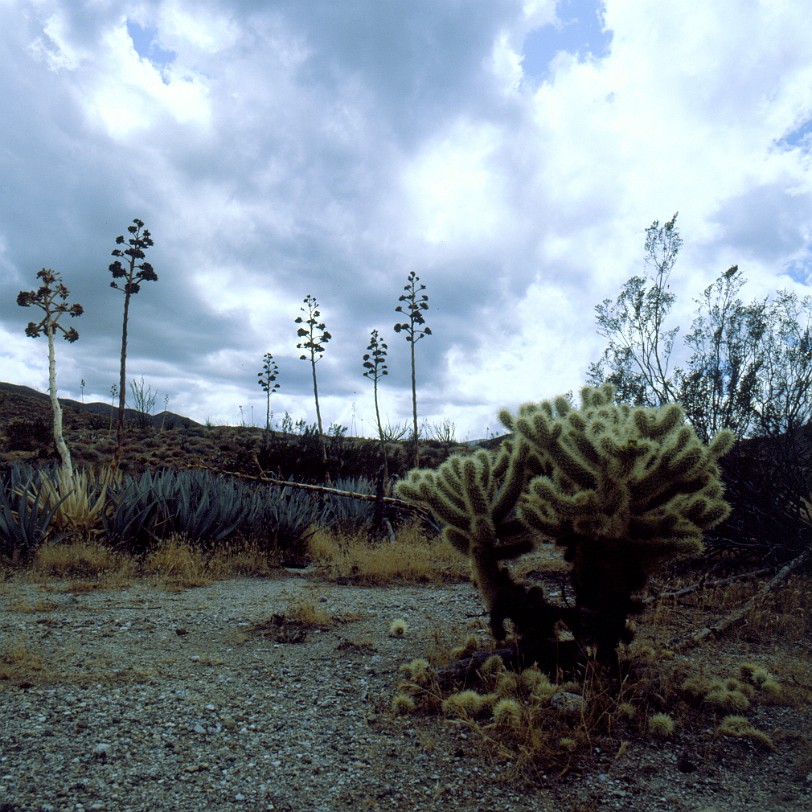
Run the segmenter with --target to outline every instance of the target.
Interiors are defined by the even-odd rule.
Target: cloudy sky
[[[671,285],[679,297],[674,321],[688,328],[696,296],[732,263],[744,270],[747,300],[782,288],[812,294],[812,30],[806,5],[795,0],[604,0],[0,0],[0,81],[4,115],[0,135],[0,380],[47,390],[47,341],[24,336],[25,324],[37,314],[15,305],[18,291],[35,287],[39,268],[55,268],[86,313],[74,322],[81,340],[57,345],[58,386],[62,397],[107,401],[118,378],[123,296],[110,288],[109,255],[133,218],[143,219],[155,242],[147,255],[159,277],[132,299],[127,372],[157,391],[156,404],[203,422],[264,425],[265,397],[257,382],[264,352],[272,352],[280,368],[280,389],[271,400],[275,415],[315,420],[310,366],[298,357],[295,319],[306,295],[316,296],[332,339],[317,367],[323,418],[368,435],[375,429],[371,386],[360,365],[373,328],[389,343],[389,374],[379,390],[384,422],[399,424],[411,416],[409,345],[393,331],[396,306],[410,270],[427,286],[431,335],[416,344],[419,413],[431,426],[450,419],[460,439],[484,436],[497,428],[497,409],[579,388],[605,343],[595,332],[594,306],[643,269],[644,228],[677,212],[684,245]]]

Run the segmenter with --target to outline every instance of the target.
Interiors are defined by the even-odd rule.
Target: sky
[[[351,434],[374,435],[373,383],[363,376],[362,359],[374,328],[388,344],[388,373],[379,386],[382,422],[395,428],[412,418],[410,352],[394,308],[412,271],[430,299],[425,321],[433,333],[414,344],[419,421],[429,433],[448,420],[460,440],[499,434],[498,410],[580,389],[607,341],[596,333],[595,304],[617,295],[627,278],[643,272],[645,228],[676,213],[684,245],[670,282],[677,298],[672,321],[686,331],[702,290],[734,263],[749,281],[742,293],[746,301],[781,290],[812,294],[812,29],[805,4],[790,0],[673,0],[143,0],[0,0],[0,88],[4,102],[0,135],[0,380],[48,391],[47,340],[26,338],[24,326],[38,314],[16,306],[17,293],[35,288],[40,267],[55,269],[85,313],[71,322],[81,338],[56,344],[58,394],[69,399],[109,402],[119,375],[124,296],[110,287],[115,238],[140,218],[155,242],[146,255],[158,276],[131,299],[126,378],[145,382],[162,408],[211,424],[265,424],[266,397],[257,381],[265,352],[274,354],[280,388],[270,399],[276,425],[287,411],[294,420],[316,421],[311,366],[299,357],[296,319],[307,295],[316,297],[331,340],[316,367],[323,424],[346,426]]]

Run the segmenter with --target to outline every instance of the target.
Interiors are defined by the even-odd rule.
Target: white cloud
[[[123,22],[104,36],[96,56],[96,68],[83,91],[85,108],[91,121],[99,121],[105,128],[108,136],[115,141],[126,141],[141,132],[162,124],[167,119],[183,124],[207,125],[211,119],[207,88],[202,77],[193,75],[172,65],[160,71],[147,59],[138,55]]]
[[[245,26],[236,21],[229,12],[227,4],[221,9],[196,2],[190,3],[183,0],[167,0],[158,6],[157,20],[159,32],[159,40],[162,46],[179,54],[182,60],[185,51],[196,51],[208,55],[215,55],[227,51],[237,44],[246,34]]]
[[[265,408],[255,378],[264,351],[281,360],[279,410],[313,418],[307,366],[296,361],[294,319],[305,293],[317,296],[334,337],[320,366],[327,422],[349,422],[355,396],[359,421],[372,400],[359,365],[372,326],[390,334],[391,373],[382,394],[393,423],[410,416],[408,348],[391,336],[395,303],[410,269],[429,286],[433,337],[419,346],[419,400],[429,420],[452,419],[460,434],[481,435],[500,406],[576,388],[603,345],[594,332],[593,307],[641,269],[645,227],[654,219],[665,221],[677,210],[685,245],[673,279],[681,319],[690,318],[693,297],[736,261],[751,280],[746,297],[788,285],[807,291],[811,279],[812,166],[804,128],[812,117],[812,66],[804,8],[798,3],[743,4],[729,0],[704,5],[614,0],[605,3],[502,0],[481,4],[284,2],[264,4],[173,1],[83,5],[59,0],[21,1],[0,6],[8,44],[0,64],[16,125],[0,133],[0,167],[9,192],[0,202],[3,231],[0,326],[15,339],[4,350],[0,377],[23,383],[22,370],[37,368],[12,297],[41,264],[57,266],[86,309],[81,340],[65,356],[67,386],[85,376],[89,390],[105,392],[115,375],[121,300],[112,301],[106,270],[114,238],[138,215],[156,237],[151,259],[159,276],[134,302],[131,330],[133,365],[194,418],[238,420],[236,404]],[[140,57],[126,29],[134,20],[163,56],[142,43]]]
[[[445,243],[469,245],[492,242],[503,235],[503,227],[508,219],[502,199],[502,184],[498,166],[493,159],[498,136],[495,128],[463,120],[455,123],[449,131],[427,145],[414,161],[403,167],[404,184],[413,221],[412,232],[415,239],[424,239],[433,244]]]
[[[42,33],[33,40],[30,45],[30,51],[38,60],[44,62],[50,70],[56,72],[77,70],[87,59],[89,55],[88,51],[71,43],[66,27],[65,18],[63,14],[58,11],[43,19]]]

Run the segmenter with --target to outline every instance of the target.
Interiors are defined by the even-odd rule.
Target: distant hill
[[[132,409],[125,409],[125,418],[128,422],[145,421],[147,425],[159,427],[168,425],[187,428],[202,425],[191,419],[166,410],[153,415],[145,415]],[[60,397],[59,401],[63,408],[69,408],[81,411],[89,415],[99,415],[107,420],[118,411],[117,407],[107,403],[98,402],[84,403],[69,399]],[[0,382],[0,395],[6,393],[45,402],[50,410],[50,398],[49,394],[38,391],[30,387],[8,383]],[[9,416],[0,409],[0,421]]]
[[[266,441],[264,429],[247,426],[204,426],[188,418],[168,411],[149,416],[128,408],[125,412],[126,431],[120,467],[126,472],[139,472],[149,468],[204,468],[255,475],[262,470],[306,481],[325,481],[319,441],[312,435],[272,431]],[[28,387],[0,382],[0,471],[16,463],[55,462],[57,458],[53,440],[53,418],[49,395]],[[63,414],[63,431],[74,464],[80,466],[102,466],[112,461],[116,444],[116,408],[108,403],[85,403],[60,397]],[[334,480],[343,477],[375,478],[382,468],[380,445],[374,438],[326,437],[329,461],[327,472]],[[453,452],[468,453],[472,447],[461,444],[445,444],[435,440],[423,440],[421,444],[421,465],[435,467]],[[403,476],[410,467],[411,454],[405,442],[387,443],[388,470],[391,476]]]

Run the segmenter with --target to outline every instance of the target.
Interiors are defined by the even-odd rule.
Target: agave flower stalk
[[[27,326],[25,332],[29,337],[36,338],[44,332],[48,339],[49,369],[49,392],[54,418],[54,440],[64,469],[68,476],[72,476],[72,464],[69,450],[63,436],[62,410],[57,395],[54,337],[57,331],[61,331],[65,340],[72,343],[79,339],[79,334],[75,328],[66,328],[58,322],[65,313],[76,318],[84,313],[81,304],[68,305],[67,300],[70,292],[61,281],[61,276],[53,270],[43,268],[36,274],[42,285],[35,291],[20,291],[16,301],[18,305],[24,307],[37,306],[45,313],[38,323],[31,321]]]

